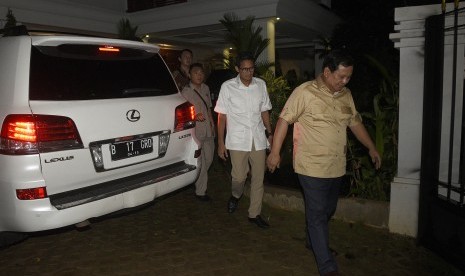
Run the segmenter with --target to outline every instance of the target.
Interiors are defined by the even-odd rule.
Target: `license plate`
[[[110,144],[111,161],[114,161],[146,154],[153,152],[153,138],[144,138],[140,139]]]

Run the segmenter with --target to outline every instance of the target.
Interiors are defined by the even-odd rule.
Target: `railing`
[[[465,271],[465,243],[461,242],[464,236],[465,222],[465,116],[464,108],[465,103],[463,70],[465,30],[465,9],[459,9],[457,0],[454,11],[446,12],[444,4],[442,14],[428,17],[425,22],[425,46],[424,59],[425,63],[422,138],[422,155],[420,183],[420,195],[418,229],[417,235],[418,244],[423,245],[433,250]]]
[[[448,156],[447,159],[441,160],[440,167],[440,173],[438,186],[438,196],[447,202],[465,208],[465,186],[464,178],[465,162],[465,141],[464,137],[465,121],[465,112],[463,112],[464,97],[462,91],[456,91],[458,81],[463,82],[463,78],[457,79],[457,68],[458,42],[459,38],[463,40],[464,36],[463,30],[465,26],[462,21],[459,25],[459,15],[463,16],[465,8],[458,8],[458,2],[454,11],[446,12],[443,9],[444,31],[444,35],[449,35],[453,34],[452,61],[452,78],[447,80],[451,82],[451,91],[445,94],[450,98],[450,102],[444,100],[444,103],[448,103],[450,111],[449,116],[443,115],[445,117],[449,117],[449,122],[446,118],[443,122],[448,124],[445,129],[449,128],[449,133],[443,138],[448,138],[448,141],[440,141],[448,148],[448,152],[441,152],[441,155]],[[449,15],[453,17],[453,26],[446,26],[446,19]],[[456,110],[457,107],[461,107],[461,110]],[[457,114],[462,115],[457,118]],[[461,102],[458,104],[455,102]]]
[[[161,7],[162,7],[170,5],[178,4],[187,2],[187,0],[127,0],[127,11],[128,13]]]

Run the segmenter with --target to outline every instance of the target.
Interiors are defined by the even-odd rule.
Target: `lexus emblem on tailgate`
[[[134,122],[138,121],[140,118],[140,112],[137,110],[133,109],[128,111],[127,110],[126,117],[129,121]]]

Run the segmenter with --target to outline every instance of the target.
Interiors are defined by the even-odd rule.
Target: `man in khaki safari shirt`
[[[328,223],[336,209],[340,186],[346,171],[347,127],[351,129],[355,136],[368,150],[376,169],[381,166],[381,158],[364,126],[360,115],[356,110],[350,90],[345,87],[351,77],[353,70],[353,59],[343,51],[334,51],[325,58],[323,65],[323,73],[315,80],[303,83],[293,91],[281,113],[275,130],[271,152],[267,159],[267,167],[272,173],[279,164],[281,147],[287,132],[289,124],[294,124],[293,142],[294,146],[294,169],[297,174],[305,195],[305,208],[307,227],[307,247],[313,250],[320,274],[325,275],[339,275],[337,264],[329,246],[329,238]]]

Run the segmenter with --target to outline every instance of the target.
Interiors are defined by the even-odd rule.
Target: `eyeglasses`
[[[242,72],[249,72],[249,73],[254,71],[255,68],[253,67],[248,67],[250,68],[245,67],[243,68],[238,69]]]

